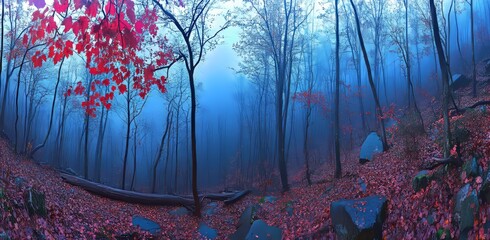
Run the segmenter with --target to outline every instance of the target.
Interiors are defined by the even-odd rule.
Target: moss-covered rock
[[[382,239],[382,227],[383,223],[387,217],[387,210],[388,202],[386,198],[381,196],[372,196],[354,200],[340,200],[331,203],[330,208],[332,223],[336,233],[337,239],[343,240],[352,239]]]
[[[424,170],[422,171],[421,171],[416,175],[412,181],[412,186],[415,192],[417,192],[426,187],[427,187],[431,179],[431,177],[429,171],[425,170]]]
[[[472,159],[466,162],[465,163],[463,166],[463,170],[466,174],[466,177],[474,177],[479,176],[480,172],[479,171],[480,167],[479,167],[477,158],[475,157],[472,158]]]
[[[46,205],[45,194],[34,189],[30,188],[25,192],[24,196],[25,206],[26,204],[29,214],[29,215],[34,216],[32,215],[37,215],[45,217],[47,214]]]
[[[483,181],[482,185],[480,189],[479,196],[485,204],[490,202],[490,170],[483,175]]]
[[[459,191],[456,196],[456,204],[454,216],[456,221],[459,225],[460,235],[460,239],[467,239],[467,235],[469,231],[473,228],[474,220],[478,217],[479,205],[478,196],[476,190],[471,190],[470,184],[466,184],[466,185],[462,187]]]

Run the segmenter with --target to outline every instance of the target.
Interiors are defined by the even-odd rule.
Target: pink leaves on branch
[[[70,58],[75,52],[85,57],[85,66],[96,79],[90,87],[91,91],[86,92],[80,81],[72,91],[77,95],[91,94],[82,105],[89,115],[94,115],[93,107],[102,105],[109,109],[110,103],[114,96],[114,92],[118,90],[121,95],[131,87],[139,92],[141,98],[145,98],[154,85],[164,93],[166,78],[154,76],[155,70],[168,64],[174,57],[165,37],[158,34],[157,17],[157,12],[149,6],[137,13],[133,0],[118,1],[114,0],[101,1],[97,0],[54,0],[53,5],[48,5],[42,0],[30,0],[30,4],[38,9],[32,13],[33,25],[23,39],[24,45],[46,43],[45,51],[38,51],[30,57],[35,67],[41,67],[47,59],[52,59],[55,65],[64,58]],[[100,89],[106,89],[110,92],[106,94],[99,94]],[[176,5],[184,6],[181,1],[176,1]],[[146,46],[157,43],[156,47]],[[64,94],[70,96],[71,92]]]
[[[299,92],[294,94],[292,98],[295,101],[302,103],[304,108],[310,108],[316,106],[320,106],[324,114],[328,113],[328,109],[326,105],[326,100],[324,94],[319,92],[303,91],[304,92]]]

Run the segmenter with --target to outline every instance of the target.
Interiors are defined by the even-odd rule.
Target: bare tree
[[[448,110],[450,90],[449,89],[449,81],[447,65],[445,54],[442,46],[439,28],[436,10],[434,0],[429,0],[432,22],[432,26],[434,33],[434,39],[438,54],[439,58],[439,65],[441,69],[442,77],[443,94],[442,95],[442,107],[444,123],[444,157],[446,158],[450,156],[451,142],[450,144],[451,139],[450,124]]]
[[[211,10],[217,1],[213,0],[194,0],[184,1],[186,7],[185,18],[179,19],[175,12],[179,11],[168,4],[164,5],[160,1],[152,0],[162,14],[176,29],[181,38],[185,43],[183,47],[176,49],[180,56],[184,61],[188,75],[191,97],[191,140],[192,162],[192,189],[195,207],[195,215],[201,217],[201,211],[197,187],[197,158],[196,135],[196,102],[195,79],[195,71],[197,67],[202,60],[207,49],[214,47],[217,43],[217,37],[222,31],[229,27],[231,22],[227,19],[223,25],[212,33],[207,21],[210,21],[212,17]]]

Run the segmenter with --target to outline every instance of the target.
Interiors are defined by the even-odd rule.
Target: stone
[[[46,205],[45,194],[34,189],[30,188],[25,192],[24,196],[24,200],[26,207],[27,205],[28,212],[30,216],[37,215],[44,217],[47,215]]]
[[[263,197],[263,202],[268,203],[275,203],[277,201],[277,197],[273,196],[267,196]]]
[[[347,200],[343,199],[338,201],[332,202],[330,206],[330,211],[332,220],[332,224],[336,233],[337,239],[341,240],[354,239],[382,239],[382,226],[387,216],[387,209],[388,203],[386,198],[381,196],[370,196],[365,198],[353,200]]]
[[[358,181],[358,183],[360,187],[362,192],[365,193],[367,190],[367,185],[363,179],[361,178],[359,178]]]
[[[185,207],[180,207],[178,208],[173,210],[169,212],[171,215],[176,216],[183,216],[189,214],[188,208],[187,210]]]
[[[490,201],[490,170],[488,170],[483,176],[483,180],[482,185],[480,189],[479,196],[482,200],[483,203],[489,203]]]
[[[461,74],[453,74],[452,77],[453,82],[450,82],[450,87],[454,90],[456,90],[467,87],[471,83],[471,79]]]
[[[155,222],[149,219],[145,218],[141,216],[135,215],[132,219],[132,223],[133,225],[138,227],[142,230],[149,232],[154,235],[161,231],[161,227]]]
[[[417,174],[412,181],[412,186],[415,192],[417,192],[421,190],[422,189],[427,187],[431,179],[429,172],[430,171],[424,170],[417,173]]]
[[[383,144],[380,137],[378,136],[376,132],[371,132],[367,137],[363,143],[361,147],[360,155],[359,160],[360,163],[363,164],[369,161],[372,161],[373,159],[374,154],[383,152],[384,151],[383,146]]]
[[[217,211],[218,203],[214,202],[212,202],[210,203],[206,206],[204,210],[204,214],[210,216],[214,215]]]
[[[282,232],[279,228],[267,225],[264,221],[260,220],[255,220],[257,221],[254,221],[248,233],[245,238],[247,240],[254,240],[258,239],[271,240],[281,240],[282,238]]]
[[[199,226],[198,231],[200,235],[206,239],[216,239],[218,235],[217,230],[211,228],[205,224],[203,223],[202,222]]]
[[[454,217],[456,221],[459,225],[460,233],[460,239],[467,239],[467,234],[473,227],[474,222],[478,215],[479,207],[479,203],[476,190],[472,190],[470,193],[471,188],[470,184],[467,184],[461,188],[458,192],[456,196],[456,204],[454,212]]]
[[[463,171],[466,172],[466,177],[475,177],[479,175],[479,167],[478,163],[477,158],[473,157],[470,161],[465,162],[465,163],[463,166]]]
[[[253,222],[255,217],[255,213],[258,207],[254,205],[253,205],[246,208],[240,217],[238,222],[236,226],[238,228],[237,229],[233,234],[229,236],[229,239],[234,240],[244,240],[249,231]]]
[[[20,177],[16,177],[14,180],[15,185],[20,188],[25,185],[26,180],[24,178]]]

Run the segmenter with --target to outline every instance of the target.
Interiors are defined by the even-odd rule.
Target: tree
[[[342,176],[341,164],[340,155],[340,122],[339,118],[340,98],[340,49],[339,26],[338,0],[335,0],[335,7],[336,31],[335,29],[336,35],[335,58],[335,113],[334,128],[335,134],[334,132],[335,141],[335,178],[341,178]]]
[[[363,38],[361,30],[360,23],[356,7],[353,1],[354,0],[350,0],[351,5],[353,9],[356,22],[357,29],[357,33],[363,54],[368,76],[369,83],[372,91],[376,106],[377,117],[379,118],[381,127],[382,138],[383,146],[383,150],[386,151],[388,147],[385,128],[383,112],[380,103],[376,89],[373,79],[368,55],[365,47]]]
[[[152,0],[156,7],[168,21],[170,21],[177,30],[179,35],[185,43],[184,46],[178,49],[179,57],[183,59],[185,64],[188,76],[191,96],[191,141],[192,163],[192,189],[195,207],[194,212],[197,217],[201,216],[197,185],[197,157],[196,134],[196,102],[195,79],[195,72],[197,67],[202,60],[206,50],[213,47],[217,44],[216,39],[221,32],[230,26],[230,21],[226,19],[225,23],[212,33],[207,23],[212,16],[210,11],[216,2],[215,0],[192,0],[186,1],[187,9],[185,19],[178,19],[176,14],[172,10],[179,12],[175,9],[171,9],[168,4],[164,6],[159,0]],[[182,5],[185,4],[181,1]]]
[[[438,54],[439,60],[439,66],[441,70],[442,76],[442,80],[441,78],[443,88],[442,101],[442,107],[444,123],[444,157],[446,158],[450,156],[451,142],[450,144],[451,138],[450,125],[448,109],[450,92],[449,87],[449,79],[446,59],[441,40],[438,22],[435,4],[434,5],[434,0],[429,1],[430,6],[430,10],[432,21],[432,27],[434,34],[434,39]]]
[[[477,74],[476,70],[475,51],[475,46],[474,27],[474,7],[473,0],[467,0],[467,1],[470,6],[470,10],[471,34],[471,38],[472,58],[472,68],[473,72],[472,77],[473,77],[472,86],[472,91],[473,97],[477,97]]]
[[[276,150],[279,170],[281,179],[282,191],[289,191],[286,154],[286,128],[288,121],[289,102],[291,93],[291,84],[293,64],[295,57],[294,53],[298,46],[296,42],[297,38],[298,30],[306,20],[308,16],[300,6],[300,1],[294,0],[286,1],[274,0],[276,1],[254,0],[248,2],[250,8],[246,11],[252,12],[243,21],[244,35],[247,35],[238,45],[250,52],[244,51],[240,54],[249,54],[256,51],[263,51],[265,62],[271,63],[275,67],[271,70],[273,73],[273,83],[275,98],[275,120],[276,142]],[[258,62],[250,62],[253,64]],[[257,67],[261,66],[252,65]]]

